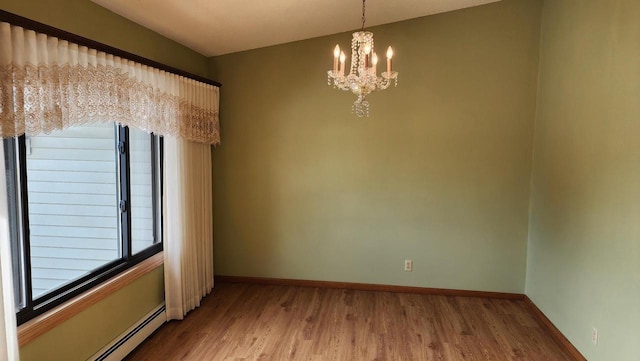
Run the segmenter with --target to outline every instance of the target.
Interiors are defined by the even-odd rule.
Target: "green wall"
[[[585,356],[592,361],[637,361],[640,354],[640,206],[640,29],[638,25],[640,2],[633,0],[556,0],[544,2],[540,70],[532,184],[530,234],[526,293]],[[592,326],[598,328],[600,337],[597,347],[591,343]]]
[[[163,267],[159,267],[75,316],[49,332],[20,348],[20,358],[24,361],[32,360],[37,361],[63,361],[86,360],[97,352],[164,301],[164,288]]]
[[[88,0],[0,0],[0,9],[52,26],[100,42],[201,76],[207,76],[207,58],[188,48],[164,37],[142,26],[132,22]]]
[[[371,117],[360,119],[350,113],[354,95],[327,86],[326,72],[332,65],[332,50],[336,43],[348,48],[352,34],[346,33],[211,58],[211,73],[225,85],[221,90],[222,145],[214,150],[215,263],[217,274],[340,281],[509,292],[524,292],[532,141],[535,108],[541,0],[507,0],[494,4],[372,28],[381,58],[388,44],[395,47],[394,67],[399,71],[399,86],[370,96]],[[403,272],[404,258],[414,260],[414,272]]]

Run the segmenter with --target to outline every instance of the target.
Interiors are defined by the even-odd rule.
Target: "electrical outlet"
[[[594,327],[592,330],[592,333],[591,340],[594,345],[597,345],[598,341],[598,332],[597,328]]]
[[[407,258],[404,262],[404,271],[407,272],[412,272],[412,260],[408,259]]]

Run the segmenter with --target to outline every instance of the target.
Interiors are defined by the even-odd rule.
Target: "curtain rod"
[[[83,37],[42,23],[11,13],[0,9],[0,21],[5,22],[64,40],[101,51],[110,54],[175,74],[221,88],[222,84],[216,81],[194,74],[166,65],[144,57],[113,47],[100,42]]]

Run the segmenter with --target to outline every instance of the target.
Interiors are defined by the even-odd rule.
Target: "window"
[[[131,129],[110,123],[91,123],[37,136],[8,139],[4,142],[15,297],[18,323],[22,323],[54,307],[156,253],[162,249],[161,199],[161,138],[136,129]]]

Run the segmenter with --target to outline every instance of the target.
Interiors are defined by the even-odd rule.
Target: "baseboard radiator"
[[[95,361],[120,361],[140,344],[156,330],[166,322],[166,308],[164,303],[151,311],[135,324],[124,332],[118,337],[99,351],[92,357],[88,360]]]

